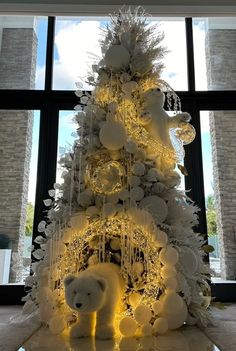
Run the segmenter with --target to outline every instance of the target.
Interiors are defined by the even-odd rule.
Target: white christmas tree
[[[91,67],[93,72],[87,81],[95,86],[91,94],[77,90],[76,94],[80,99],[79,109],[76,115],[78,126],[78,136],[71,152],[66,153],[59,161],[65,169],[62,175],[65,183],[56,185],[49,192],[51,199],[44,202],[49,205],[48,222],[42,221],[37,230],[41,233],[34,241],[42,246],[32,253],[39,260],[33,264],[34,274],[25,282],[31,289],[27,297],[24,309],[26,313],[38,306],[41,321],[48,325],[53,333],[60,333],[78,318],[76,309],[72,311],[65,302],[64,279],[72,274],[78,275],[90,267],[106,262],[118,265],[125,287],[122,297],[122,308],[116,313],[117,331],[124,336],[162,334],[169,330],[178,328],[184,324],[207,323],[209,319],[207,314],[209,287],[207,282],[209,270],[203,261],[202,238],[192,229],[198,224],[197,209],[183,191],[178,188],[181,178],[177,170],[177,163],[182,172],[183,145],[191,142],[195,135],[188,113],[182,113],[179,99],[169,85],[160,78],[165,49],[159,45],[163,37],[146,19],[141,8],[133,12],[127,10],[112,17],[101,42],[102,60]],[[174,114],[171,118],[163,107],[165,98],[169,107],[173,106]]]

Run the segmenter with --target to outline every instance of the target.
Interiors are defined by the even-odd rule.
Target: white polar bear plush
[[[65,296],[67,304],[73,309],[79,312],[79,322],[72,327],[71,332],[71,337],[85,337],[94,335],[95,322],[96,326],[95,336],[100,339],[109,339],[113,338],[115,333],[114,326],[114,318],[121,299],[123,288],[123,282],[120,273],[120,269],[117,265],[110,263],[99,263],[88,268],[77,276],[69,275],[64,279],[65,291]]]
[[[172,150],[173,154],[175,153],[170,137],[170,133],[169,132],[171,128],[176,128],[181,127],[181,123],[188,123],[192,117],[187,113],[179,113],[173,117],[170,117],[164,109],[163,106],[164,106],[165,96],[161,90],[157,88],[152,88],[142,94],[144,102],[144,109],[142,114],[145,120],[148,120],[148,123],[145,123],[145,127],[152,137],[163,145]],[[151,149],[146,151],[152,156],[156,156],[156,163],[159,169],[165,173],[170,170],[175,168],[175,161],[168,158],[165,159],[162,155],[152,155],[153,150]]]
[[[164,145],[170,148],[173,148],[170,138],[169,131],[170,128],[177,128],[181,125],[179,124],[184,122],[186,123],[190,121],[191,117],[188,113],[180,113],[174,116],[175,117],[170,117],[164,109],[163,106],[164,106],[165,96],[161,90],[157,88],[152,88],[145,92],[142,97],[143,97],[145,109],[143,113],[149,113],[150,117],[150,122],[145,127],[153,138],[160,141]]]

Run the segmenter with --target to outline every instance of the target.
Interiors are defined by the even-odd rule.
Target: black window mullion
[[[188,86],[188,90],[191,92],[195,91],[195,77],[194,58],[194,50],[193,37],[192,18],[186,18],[185,20],[186,38],[187,58],[187,72]]]
[[[195,203],[200,209],[199,216],[199,224],[197,229],[204,237],[207,241],[207,229],[206,214],[205,203],[204,184],[203,171],[202,150],[201,139],[200,118],[200,114],[198,110],[193,107],[191,108],[189,105],[188,111],[191,113],[192,117],[191,123],[194,127],[196,131],[196,137],[194,141],[190,144],[185,147],[185,161],[184,159],[185,166],[188,172],[188,176],[185,177],[185,187],[188,192],[188,195]]]
[[[48,17],[47,39],[46,59],[45,78],[45,90],[48,91],[52,89],[53,75],[53,65],[54,49],[54,45],[55,25],[55,17]]]
[[[33,240],[39,234],[37,230],[39,222],[42,220],[46,220],[48,207],[45,207],[43,200],[49,198],[48,191],[53,188],[56,178],[57,158],[58,130],[58,119],[59,113],[57,109],[53,106],[49,106],[48,108],[41,111],[40,124],[39,146],[38,151],[38,157],[37,180],[36,189],[35,206],[35,210],[33,230]],[[32,257],[32,261],[36,261],[34,257]],[[37,246],[34,242],[33,245]]]

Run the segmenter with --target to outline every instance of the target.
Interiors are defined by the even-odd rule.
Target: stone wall
[[[12,241],[13,257],[17,254],[16,265],[17,271],[11,270],[10,281],[16,282],[21,280],[21,272],[19,268],[22,262],[22,258],[25,228],[29,177],[32,141],[33,119],[33,111],[0,110],[0,196],[0,233],[4,233],[8,235]],[[2,34],[0,60],[0,89],[30,89],[34,88],[36,65],[36,61],[37,41],[35,32],[33,28],[20,29],[10,28],[2,28]]]
[[[236,152],[236,111],[219,111],[210,113],[210,127],[212,150],[213,171],[214,181],[214,190],[216,198],[217,216],[217,229],[219,237],[221,265],[221,277],[224,279],[236,279]],[[206,55],[208,86],[209,90],[225,90],[236,89],[236,30],[225,29],[209,29],[206,38]]]

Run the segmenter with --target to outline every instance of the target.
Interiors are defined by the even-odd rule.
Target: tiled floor
[[[0,351],[68,351],[150,351],[224,351],[236,351],[236,305],[229,305],[224,309],[214,309],[213,313],[216,321],[216,325],[205,329],[203,334],[199,329],[191,327],[186,327],[179,331],[171,332],[163,336],[144,338],[138,340],[134,338],[125,339],[113,341],[101,341],[92,339],[78,339],[70,340],[67,335],[57,336],[53,336],[48,329],[40,328],[38,330],[39,324],[36,318],[21,323],[19,318],[17,323],[9,324],[9,319],[11,315],[19,314],[21,307],[17,306],[0,306]],[[29,339],[21,346],[26,339]]]
[[[96,340],[93,338],[75,339],[71,339],[67,336],[53,336],[48,329],[41,329],[31,337],[19,351],[49,351],[53,350],[60,351],[191,351],[219,351],[219,349],[211,342],[209,338],[198,329],[194,327],[187,327],[179,331],[173,331],[161,336],[157,337],[133,338],[124,338],[119,340],[107,341]]]

